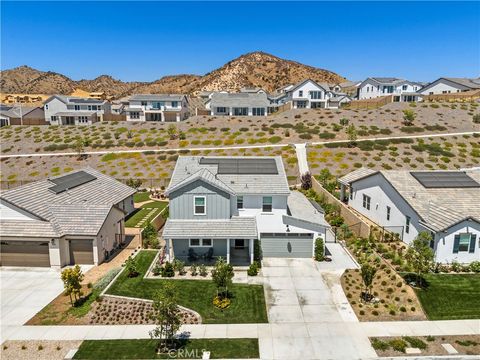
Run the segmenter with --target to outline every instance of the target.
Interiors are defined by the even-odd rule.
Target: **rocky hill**
[[[196,95],[199,91],[214,91],[218,90],[237,91],[243,87],[260,87],[269,92],[277,88],[290,83],[295,83],[307,78],[317,81],[332,84],[346,80],[339,75],[330,71],[309,66],[296,62],[279,58],[263,52],[253,52],[241,56],[229,62],[220,68],[202,76],[196,75],[179,75],[167,76],[152,82],[123,82],[105,74],[92,80],[84,80],[76,81],[55,72],[45,72],[23,66],[0,72],[0,90],[4,93],[15,93],[70,94],[76,87],[88,91],[102,91],[117,98],[134,93],[183,93]]]

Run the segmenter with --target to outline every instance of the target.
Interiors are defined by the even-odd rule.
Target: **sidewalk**
[[[295,144],[295,146],[297,157],[300,176],[301,176],[306,173],[309,172],[309,168],[307,160],[306,145],[306,143],[303,143],[299,144]]]

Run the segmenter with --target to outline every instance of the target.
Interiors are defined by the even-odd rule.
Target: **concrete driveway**
[[[60,276],[60,271],[47,268],[0,268],[0,303],[1,341],[7,337],[10,331],[26,322],[63,291],[63,285]]]
[[[367,337],[355,331],[355,327],[347,325],[358,321],[342,290],[340,283],[340,277],[346,267],[356,267],[356,265],[343,251],[340,245],[332,243],[331,247],[337,255],[336,267],[331,263],[317,263],[310,259],[300,259],[268,258],[263,260],[264,265],[262,269],[269,321],[271,325],[271,334],[265,334],[259,335],[260,350],[262,358],[275,359],[354,359],[375,357],[375,353],[371,347]]]

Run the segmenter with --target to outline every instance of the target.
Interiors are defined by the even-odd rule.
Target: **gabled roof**
[[[76,105],[87,104],[102,105],[108,102],[106,100],[102,100],[95,98],[89,98],[77,97],[62,95],[52,95],[44,102],[45,104],[49,102],[53,99],[55,98],[68,105]]]
[[[343,176],[338,179],[338,182],[344,185],[348,185],[353,182],[355,181],[363,178],[377,172],[377,171],[367,168],[360,168]]]
[[[411,85],[415,85],[422,86],[422,84],[417,82],[413,82],[408,80],[392,77],[369,77],[360,84],[362,84],[366,82],[371,81],[377,84],[382,85],[386,85],[388,86],[393,85],[393,86],[402,84],[407,83]]]
[[[266,93],[262,92],[258,93],[222,93],[216,92],[212,94],[210,99],[211,107],[267,107],[269,103]]]
[[[471,90],[480,89],[480,78],[460,78],[442,77],[426,85],[422,90],[423,91],[427,90],[433,86],[434,85],[443,80],[454,83]]]
[[[40,107],[30,106],[8,105],[0,104],[0,114],[7,117],[14,118],[20,118],[21,116],[25,116],[31,112],[39,108]]]
[[[129,101],[182,101],[185,97],[186,99],[186,95],[180,94],[135,94],[130,97]]]
[[[215,187],[228,193],[229,194],[234,195],[235,193],[231,188],[221,181],[207,169],[202,168],[188,177],[179,182],[173,186],[169,187],[166,192],[167,195],[195,181],[200,180],[205,182]]]
[[[294,222],[289,221],[290,219],[302,222],[304,227],[318,232],[330,227],[330,226],[324,217],[324,213],[319,211],[305,195],[298,191],[292,191],[287,200],[287,205],[291,215],[283,215],[283,219],[284,223],[295,226]]]
[[[318,87],[324,89],[325,91],[329,91],[330,89],[330,87],[325,83],[318,83],[311,79],[306,79],[302,81],[293,86],[293,88],[289,89],[288,92],[292,92],[294,91],[308,82],[311,82]]]

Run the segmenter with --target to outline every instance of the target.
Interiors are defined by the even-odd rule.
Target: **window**
[[[267,196],[262,198],[262,211],[265,212],[272,212],[272,198],[271,196]]]
[[[409,85],[402,85],[402,90],[405,90],[403,91],[407,90],[408,86]]]
[[[265,108],[252,108],[252,115],[255,116],[265,116]]]
[[[299,93],[299,97],[303,97],[303,90],[300,90]]]
[[[476,235],[471,233],[459,233],[461,234],[456,234],[454,238],[454,244],[453,253],[463,252],[467,252],[474,253],[475,251]]]
[[[297,108],[306,108],[307,102],[305,101],[297,101]]]
[[[172,101],[171,104],[172,109],[173,108],[177,108],[178,106],[178,101]]]
[[[406,233],[408,234],[409,233],[410,225],[411,218],[408,216],[406,216],[405,234]]]
[[[386,208],[386,218],[388,222],[390,220],[391,210],[391,209],[388,205]]]
[[[368,210],[370,210],[371,197],[364,194],[363,195],[363,207],[367,209]]]
[[[190,247],[211,247],[213,243],[212,239],[190,239]]]
[[[212,246],[212,239],[202,239],[202,246]]]
[[[310,98],[313,99],[321,99],[322,97],[321,91],[310,91]]]
[[[74,105],[74,109],[75,111],[79,111],[80,109],[80,105]]]
[[[237,107],[232,109],[234,110],[234,115],[239,116],[248,116],[248,107],[239,108]]]
[[[237,209],[243,209],[243,196],[237,196]]]
[[[55,121],[53,122],[57,121],[57,116],[51,116],[51,121]]]
[[[227,113],[227,108],[225,107],[217,107],[216,110],[217,113]]]
[[[205,215],[206,213],[206,200],[205,196],[194,196],[194,215]]]
[[[46,108],[48,111],[49,106],[48,108],[48,104],[46,104],[45,106],[45,110]]]
[[[147,106],[147,102],[146,101],[142,101],[141,104],[141,106]]]
[[[200,239],[190,239],[190,247],[199,246],[200,246]]]
[[[139,119],[140,117],[140,113],[138,112],[130,112],[130,119]]]

